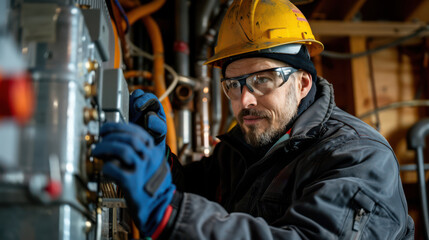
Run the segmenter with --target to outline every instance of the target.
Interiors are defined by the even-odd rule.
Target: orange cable
[[[126,71],[124,74],[125,79],[131,78],[134,77],[143,77],[145,79],[151,79],[152,77],[152,73],[148,71],[130,70],[131,71]]]
[[[151,16],[147,16],[142,19],[145,25],[149,35],[152,45],[154,59],[153,62],[153,78],[155,85],[155,95],[160,96],[166,91],[165,79],[164,68],[164,49],[163,45],[161,32],[158,25]],[[177,150],[176,133],[175,128],[174,121],[171,115],[172,113],[172,109],[170,101],[167,96],[161,103],[162,103],[166,115],[167,129],[168,129],[167,134],[166,141],[170,148],[173,153],[177,154]]]
[[[130,27],[132,25],[138,20],[144,17],[149,15],[158,10],[163,6],[166,1],[167,0],[155,0],[147,4],[143,5],[142,5],[134,9],[127,13],[127,17],[129,22]],[[125,30],[126,25],[125,21],[122,21]]]
[[[132,235],[133,239],[138,240],[140,239],[140,233],[137,227],[134,222],[133,220],[132,223]]]
[[[120,5],[125,9],[128,9],[138,7],[140,5],[140,1],[138,0],[119,0]]]
[[[121,62],[121,51],[119,45],[119,38],[117,30],[115,23],[113,19],[111,19],[111,22],[113,30],[115,43],[114,44],[114,55],[115,53],[114,60],[114,68],[116,69],[120,68]]]

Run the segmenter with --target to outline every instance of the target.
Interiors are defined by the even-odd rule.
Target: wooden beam
[[[366,1],[367,0],[357,0],[353,2],[350,10],[349,10],[344,18],[345,21],[351,21],[356,14],[359,11]]]
[[[309,19],[330,20],[347,20],[347,21],[351,20],[364,4],[366,0],[325,0],[320,0],[309,15]]]
[[[359,116],[359,115],[372,109],[373,108],[369,78],[369,73],[368,62],[367,58],[356,58],[351,60],[352,72],[353,91],[354,105],[354,115]],[[355,53],[365,51],[367,50],[366,43],[366,37],[360,36],[350,37],[350,52]]]
[[[314,34],[321,36],[355,36],[378,37],[399,37],[408,35],[412,33],[421,27],[426,25],[423,23],[417,23],[395,22],[378,22],[374,21],[358,22],[329,21],[324,21],[312,20],[309,22],[311,27]],[[429,36],[429,31],[421,32],[421,36]]]
[[[309,19],[323,19],[327,17],[320,12],[324,3],[327,0],[319,0],[317,4],[313,11],[311,13]]]
[[[418,21],[428,22],[429,20],[429,13],[428,15],[429,9],[429,0],[422,0],[419,5],[415,7],[415,8],[411,13],[410,15],[406,17],[406,20],[409,21],[420,20]]]

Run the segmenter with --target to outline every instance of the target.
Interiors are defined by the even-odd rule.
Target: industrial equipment
[[[27,119],[21,120],[13,114],[2,114],[0,122],[2,153],[0,159],[0,239],[94,239],[108,239],[130,230],[130,219],[120,209],[125,207],[124,200],[120,198],[114,185],[101,177],[99,163],[90,157],[91,147],[98,137],[99,125],[106,121],[127,122],[129,91],[121,69],[113,67],[114,36],[109,14],[105,2],[100,0],[86,1],[76,1],[55,0],[49,1],[17,0],[9,2],[2,0],[0,26],[0,48],[4,50],[0,56],[1,87],[3,91],[12,94],[5,84],[22,81],[12,76],[31,76],[31,97],[24,91],[17,90],[10,102],[26,100],[30,104],[34,104],[34,110]],[[119,228],[122,219],[126,219],[123,227]]]
[[[155,93],[160,99],[167,116],[168,131],[167,143],[184,164],[209,154],[216,141],[215,136],[229,125],[227,119],[229,109],[220,97],[220,71],[203,65],[208,49],[212,47],[217,28],[231,1],[227,1],[223,4],[213,0],[195,2],[198,14],[191,20],[188,1],[176,0],[176,34],[174,40],[174,68],[165,64],[163,43],[160,27],[150,15],[161,8],[167,1],[156,0],[144,5],[138,1],[106,0],[7,0],[0,3],[0,96],[2,103],[0,110],[0,219],[0,239],[59,239],[63,240],[98,239],[118,239],[139,238],[139,234],[126,210],[126,204],[120,189],[101,174],[102,161],[91,157],[91,150],[100,138],[98,129],[105,121],[128,123],[129,93],[138,88]],[[201,40],[193,47],[188,45],[191,36]],[[196,56],[190,56],[190,47],[196,52]],[[189,24],[197,30],[191,34]],[[142,42],[151,43],[151,47],[143,46]],[[192,70],[191,61],[196,68]],[[147,35],[142,34],[145,28]]]

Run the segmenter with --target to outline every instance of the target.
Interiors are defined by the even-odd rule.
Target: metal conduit
[[[195,73],[197,78],[201,84],[201,89],[199,92],[197,100],[197,110],[199,114],[196,125],[198,125],[197,130],[197,135],[201,138],[196,141],[197,145],[197,151],[201,151],[205,156],[209,155],[211,150],[210,141],[210,112],[209,114],[210,106],[210,78],[208,74],[208,67],[203,63],[207,58],[207,51],[208,43],[205,38],[205,34],[209,28],[209,22],[211,14],[216,4],[217,0],[210,0],[206,1],[196,1],[197,14],[195,23],[195,35],[198,40],[197,45],[196,54]]]
[[[175,102],[179,105],[178,107],[176,120],[178,148],[180,153],[180,160],[184,165],[189,161],[187,160],[192,153],[192,116],[192,111],[193,89],[184,84],[180,84],[176,89],[175,95]],[[175,3],[176,10],[175,15],[175,28],[176,30],[174,46],[175,58],[175,67],[179,75],[186,76],[190,76],[189,39],[189,9],[188,0],[176,0]]]

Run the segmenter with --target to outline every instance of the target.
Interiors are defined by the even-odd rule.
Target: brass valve
[[[86,195],[88,202],[91,202],[96,203],[98,198],[97,192],[90,191],[86,191]]]
[[[103,166],[103,161],[97,158],[93,158],[92,162],[91,160],[90,162],[89,158],[86,162],[86,170],[88,175],[92,175],[96,174],[100,172]]]
[[[90,134],[86,134],[84,138],[88,147],[91,146],[94,142],[95,144],[96,138],[95,136]]]
[[[85,65],[87,69],[88,72],[95,71],[98,69],[99,65],[97,61],[95,60],[88,60]]]
[[[90,5],[82,4],[76,4],[77,7],[83,9],[89,9],[92,7]]]
[[[96,86],[92,84],[86,83],[85,82],[84,89],[85,97],[88,98],[96,96],[97,92]]]
[[[90,108],[84,108],[84,120],[85,124],[89,123],[89,122],[94,120],[98,120],[98,113],[96,109]]]

